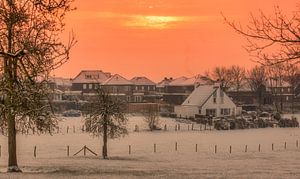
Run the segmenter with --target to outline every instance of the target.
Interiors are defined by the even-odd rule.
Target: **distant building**
[[[132,97],[134,84],[130,81],[118,74],[115,74],[103,82],[102,85],[103,89],[104,89],[112,95],[118,96],[119,97],[129,102],[131,102],[133,101]]]
[[[190,78],[184,77],[185,76],[175,79],[165,86],[165,91],[163,94],[163,99],[166,103],[175,105],[179,105],[182,104],[185,99],[192,93],[197,86],[201,85],[212,84],[212,81],[208,80],[208,78],[198,75]]]
[[[94,93],[95,91],[99,86],[100,85],[111,77],[111,74],[100,70],[82,70],[72,81],[72,85],[71,90],[74,91],[79,91],[83,93]]]
[[[158,94],[162,94],[166,92],[166,86],[170,84],[173,80],[172,76],[171,78],[169,78],[166,77],[156,85],[156,90]]]
[[[177,116],[177,117],[188,118],[195,118],[195,115],[201,115],[218,117],[227,116],[235,116],[237,113],[237,107],[234,103],[226,94],[220,87],[219,85],[199,85],[188,97],[180,106],[175,106],[174,110]]]
[[[71,90],[72,84],[72,80],[67,78],[55,77],[50,77],[49,80],[49,84],[50,88],[54,90],[55,89],[57,89],[63,91],[67,91]]]
[[[156,96],[156,83],[155,83],[146,77],[135,77],[130,80],[133,84],[134,85],[133,90],[133,102],[139,103],[144,102],[155,102]]]

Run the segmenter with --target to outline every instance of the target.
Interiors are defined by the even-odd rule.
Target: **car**
[[[63,112],[62,116],[67,117],[80,117],[81,115],[81,111],[77,110],[68,110],[64,112]]]

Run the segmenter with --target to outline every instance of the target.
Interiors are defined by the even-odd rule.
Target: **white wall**
[[[213,97],[212,95],[207,102],[203,105],[201,111],[202,115],[206,115],[206,109],[216,109],[217,115],[217,117],[221,117],[221,109],[224,108],[229,108],[230,110],[231,115],[236,115],[237,108],[236,106],[228,96],[224,93],[224,97],[223,104],[220,95],[220,89],[218,89],[217,92],[217,100],[214,104]]]
[[[199,107],[197,106],[175,106],[174,111],[176,113],[177,117],[186,118],[190,118],[190,117],[194,118],[195,116],[195,114],[199,114]]]

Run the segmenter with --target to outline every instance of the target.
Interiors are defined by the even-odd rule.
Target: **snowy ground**
[[[129,124],[130,134],[124,138],[109,141],[109,150],[110,160],[103,160],[88,153],[85,158],[81,152],[78,156],[71,156],[85,145],[100,155],[101,139],[81,132],[82,118],[69,118],[65,121],[61,123],[60,133],[52,135],[26,136],[18,135],[18,161],[24,173],[20,174],[12,174],[0,173],[0,178],[105,178],[109,177],[114,178],[139,178],[143,177],[148,178],[300,178],[300,128],[276,128],[222,131],[200,131],[199,125],[194,125],[195,131],[188,130],[192,124],[181,123],[181,131],[175,131],[174,129],[177,122],[172,119],[166,118],[162,119],[161,125],[167,124],[169,131],[164,131],[150,132],[146,130],[146,125],[141,117],[131,115]],[[5,173],[7,160],[7,138],[1,135],[0,142],[2,153],[0,160],[0,171]],[[35,145],[37,148],[37,158],[33,158],[33,151]],[[141,132],[133,132],[135,124],[139,126]],[[67,157],[67,145],[70,146],[70,157]],[[232,145],[232,154],[229,153],[229,146]],[[131,154],[128,153],[129,145],[131,145]],[[299,140],[299,149],[296,145],[297,140]],[[176,141],[178,145],[177,152],[175,148]],[[156,153],[154,153],[154,144],[156,144]],[[217,153],[215,154],[215,145],[217,145]],[[67,126],[69,126],[69,132],[66,133]],[[261,152],[257,151],[261,144]],[[272,144],[274,144],[274,151],[272,151]],[[245,145],[247,145],[247,152],[245,152]],[[75,134],[73,131],[73,126],[75,126]],[[196,153],[196,143],[198,151]],[[285,150],[285,142],[287,147]]]

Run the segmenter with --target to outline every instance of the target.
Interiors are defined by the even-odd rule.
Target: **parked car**
[[[81,115],[81,111],[77,110],[68,110],[62,113],[64,114],[61,114],[65,117],[80,117]]]

